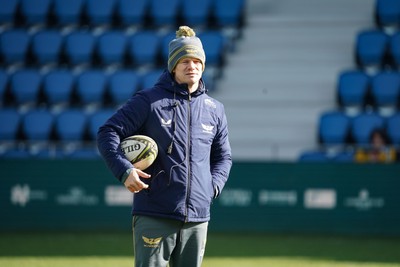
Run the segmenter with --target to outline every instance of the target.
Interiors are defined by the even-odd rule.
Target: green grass
[[[203,267],[242,267],[263,266],[286,267],[321,266],[325,267],[340,266],[352,267],[365,266],[370,267],[385,266],[400,266],[400,238],[395,238],[348,236],[297,235],[259,234],[220,234],[210,233]],[[108,266],[133,267],[133,258],[131,234],[127,233],[26,233],[0,234],[0,267],[11,267],[71,267],[103,267]]]

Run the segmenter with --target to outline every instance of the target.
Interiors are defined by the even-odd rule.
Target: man
[[[201,266],[205,248],[208,223],[210,219],[210,207],[212,200],[220,194],[228,178],[232,163],[227,124],[223,105],[207,95],[204,83],[201,78],[205,65],[205,54],[201,42],[192,29],[182,25],[177,32],[176,38],[169,43],[168,69],[160,77],[154,87],[138,92],[98,130],[98,148],[112,173],[134,194],[133,211],[133,230],[135,253],[135,266],[157,266],[184,267]],[[144,171],[133,168],[132,164],[124,157],[119,147],[120,142],[127,137],[136,134],[146,135],[154,139],[158,145],[159,153],[154,163]]]

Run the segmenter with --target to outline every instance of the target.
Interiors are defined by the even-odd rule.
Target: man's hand
[[[146,178],[146,179],[151,177],[152,176],[138,169],[132,169],[132,170],[124,183],[124,186],[130,191],[134,193],[137,193],[144,189],[148,188],[148,185],[144,183],[140,180],[140,176],[142,178]]]

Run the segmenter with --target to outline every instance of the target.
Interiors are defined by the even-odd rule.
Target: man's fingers
[[[140,170],[137,170],[137,173],[140,177],[145,178],[150,178],[151,176],[151,175],[144,172]]]

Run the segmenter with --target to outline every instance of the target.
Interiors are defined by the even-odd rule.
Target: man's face
[[[174,72],[176,81],[180,84],[186,83],[190,87],[198,83],[202,75],[203,70],[203,66],[200,60],[196,58],[191,58],[187,57],[189,58],[184,58],[179,61],[176,66]]]

